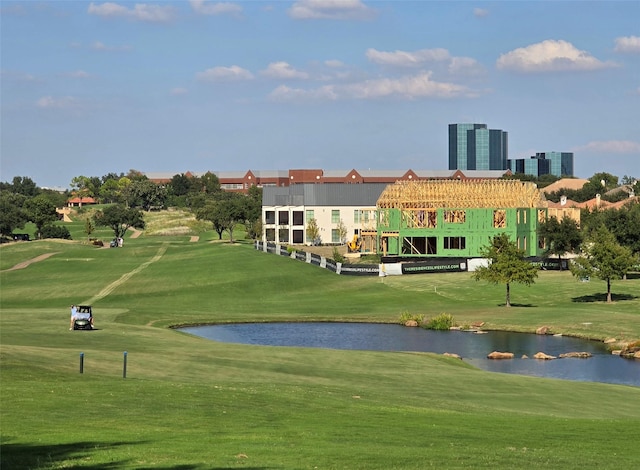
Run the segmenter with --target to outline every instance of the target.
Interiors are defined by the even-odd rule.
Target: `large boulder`
[[[564,353],[559,355],[560,358],[588,358],[592,357],[592,354],[588,352],[571,352],[567,353]]]
[[[415,327],[419,326],[417,321],[415,320],[407,320],[404,325],[407,327]]]
[[[548,355],[542,352],[539,352],[533,355],[534,359],[549,360],[556,359],[556,356],[554,356]]]
[[[512,359],[514,356],[514,354],[510,352],[504,352],[494,351],[487,355],[487,358],[492,359]]]
[[[548,326],[542,326],[536,329],[536,334],[541,335],[545,335],[550,334],[551,330],[552,329]]]
[[[458,359],[462,359],[461,356],[455,353],[450,353],[446,352],[442,354],[444,355],[443,356],[456,358]]]
[[[629,359],[640,359],[640,346],[638,346],[636,342],[632,345],[628,345],[623,348],[620,352],[620,356]]]

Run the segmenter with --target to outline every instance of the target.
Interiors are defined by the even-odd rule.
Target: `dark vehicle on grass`
[[[93,322],[92,307],[87,305],[78,305],[76,316],[74,320],[73,327],[74,330],[90,330],[94,329]]]

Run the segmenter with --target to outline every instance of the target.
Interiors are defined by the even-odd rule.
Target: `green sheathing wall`
[[[398,209],[379,209],[378,236],[381,237],[389,233],[398,233],[399,237],[387,237],[387,254],[393,256],[422,257],[426,256],[443,257],[479,257],[481,247],[485,247],[493,236],[505,232],[526,252],[527,256],[535,256],[540,254],[537,241],[537,208],[502,209],[506,214],[506,228],[494,228],[494,209],[464,209],[465,219],[463,223],[444,223],[444,217],[445,209],[436,209],[437,216],[435,228],[408,228],[406,222],[402,220],[402,212]],[[436,254],[416,255],[402,252],[402,240],[407,237],[436,237]],[[465,243],[464,249],[445,249],[445,237],[464,237]]]

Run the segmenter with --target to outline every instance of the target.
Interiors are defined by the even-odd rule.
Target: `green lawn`
[[[569,273],[543,271],[533,287],[512,286],[512,309],[504,308],[504,287],[473,282],[468,273],[421,275],[381,278],[340,276],[313,266],[253,250],[250,244],[217,243],[215,232],[206,232],[197,243],[185,236],[126,238],[123,249],[100,249],[77,242],[41,241],[0,246],[0,394],[1,468],[319,469],[530,468],[567,469],[635,467],[640,457],[634,442],[640,416],[640,388],[545,379],[483,372],[454,359],[431,354],[324,350],[221,344],[167,329],[171,325],[238,321],[327,320],[394,322],[404,311],[431,316],[447,311],[460,323],[486,321],[485,328],[531,331],[546,324],[555,332],[602,339],[610,336],[623,340],[640,339],[640,278],[613,283],[614,304],[603,303],[604,282],[577,283]],[[68,332],[69,304],[92,303],[99,331]],[[21,270],[5,271],[11,266],[49,252],[55,255]],[[127,379],[123,379],[123,351],[127,351]],[[79,373],[79,353],[84,352],[84,374]]]

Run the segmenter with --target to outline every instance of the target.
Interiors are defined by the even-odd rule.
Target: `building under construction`
[[[380,252],[384,256],[396,256],[404,258],[419,257],[478,257],[482,248],[495,236],[506,232],[528,256],[540,256],[544,250],[544,240],[538,240],[537,233],[538,224],[553,214],[548,213],[547,202],[534,183],[515,180],[428,180],[424,181],[400,181],[387,187],[377,201],[377,222],[376,235]],[[579,212],[570,216],[579,218]]]

